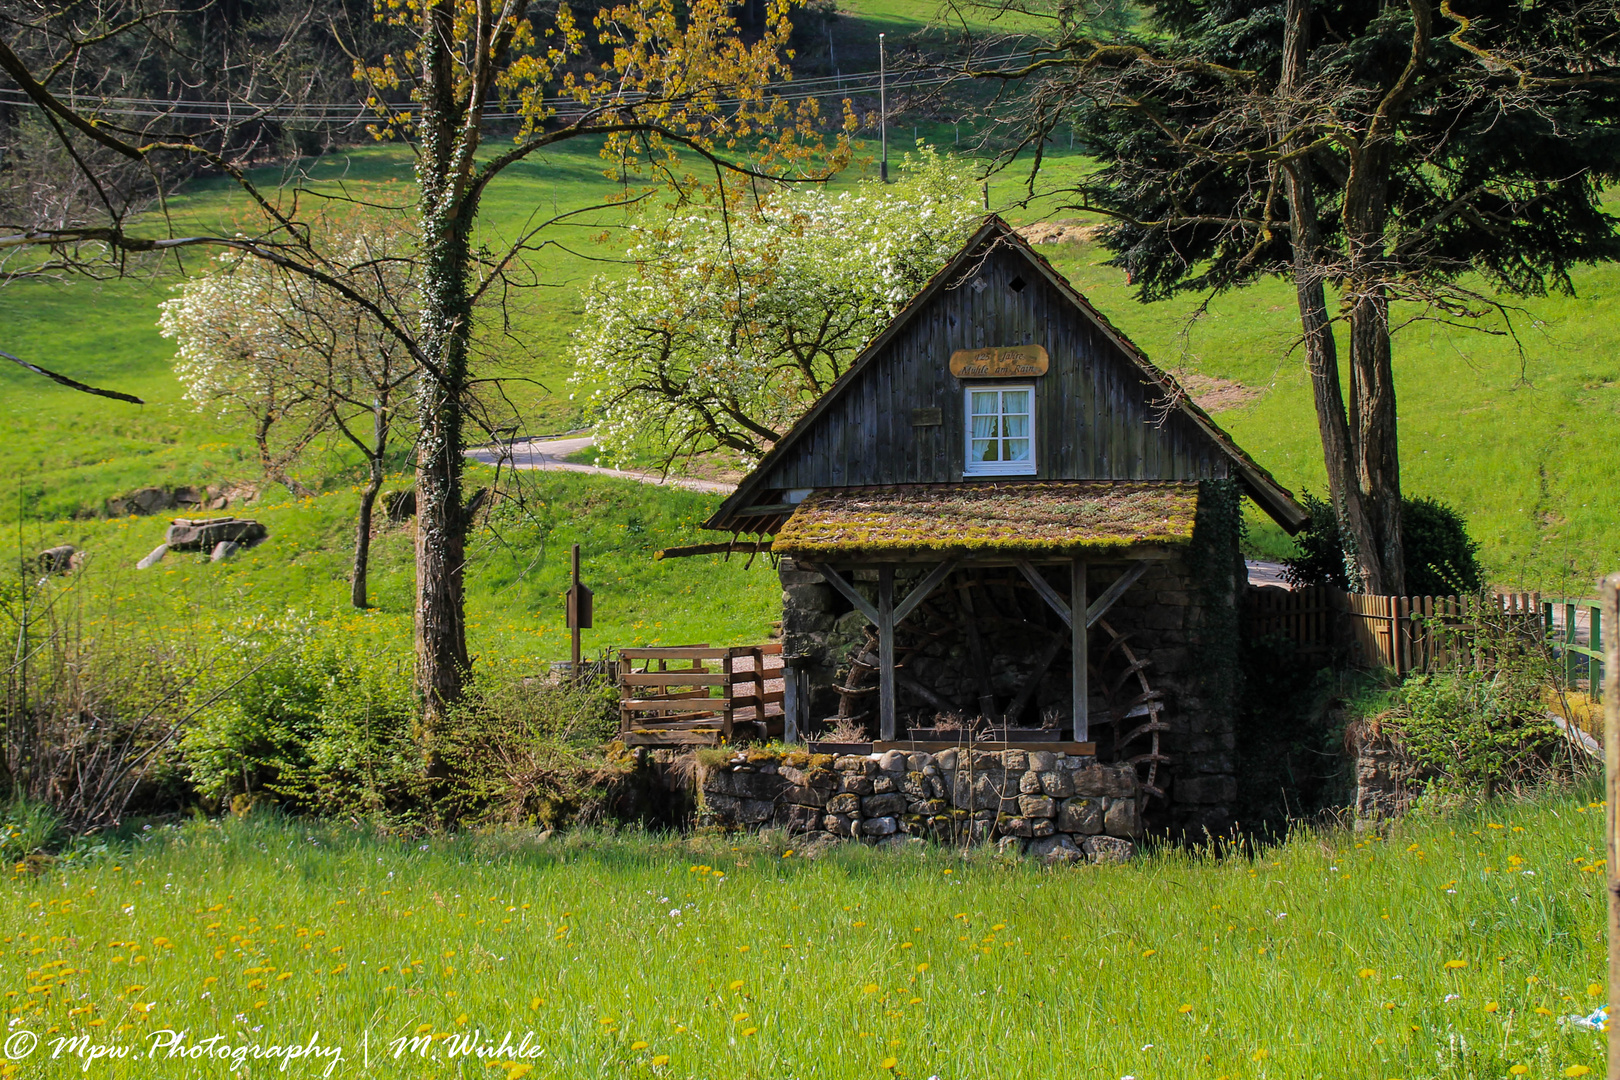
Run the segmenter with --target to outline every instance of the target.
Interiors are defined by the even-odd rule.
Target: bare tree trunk
[[[1350,307],[1352,374],[1351,414],[1356,431],[1357,478],[1372,531],[1378,545],[1374,558],[1362,558],[1371,572],[1365,587],[1370,592],[1401,596],[1405,590],[1396,404],[1388,314],[1388,297],[1382,284],[1370,284],[1354,296]]]
[[[1330,494],[1341,537],[1347,538],[1357,552],[1378,550],[1365,510],[1356,467],[1357,459],[1342,392],[1336,342],[1325,299],[1324,275],[1320,261],[1320,231],[1315,191],[1306,161],[1296,158],[1284,164],[1284,177],[1289,205],[1296,294]],[[1302,79],[1308,54],[1311,0],[1289,0],[1279,92],[1283,97],[1284,124],[1289,127],[1298,120],[1293,102],[1289,101]],[[1359,554],[1354,554],[1354,578],[1365,580],[1365,571]]]
[[[369,552],[374,506],[383,481],[389,427],[385,403],[379,402],[374,412],[374,439],[370,456],[368,482],[362,491],[357,521],[356,542],[351,585],[351,605],[358,609],[368,608],[368,574]]]

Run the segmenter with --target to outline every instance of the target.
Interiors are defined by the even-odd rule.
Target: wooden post
[[[800,698],[799,671],[800,657],[783,653],[783,701],[784,723],[783,742],[790,745],[799,743],[799,718]]]
[[[581,661],[581,629],[578,614],[578,599],[580,584],[580,545],[576,542],[572,547],[572,566],[571,605],[572,609],[570,618],[572,646],[570,674],[576,683],[582,680]]]
[[[1070,609],[1073,614],[1071,621],[1072,696],[1073,737],[1076,742],[1089,741],[1089,694],[1087,594],[1087,565],[1083,559],[1076,557],[1071,563]]]
[[[1610,633],[1605,653],[1604,676],[1605,719],[1604,738],[1606,815],[1606,875],[1608,891],[1608,995],[1604,1000],[1613,1003],[1613,996],[1620,987],[1620,867],[1616,867],[1620,859],[1620,632],[1620,574],[1612,574],[1604,581],[1601,599],[1604,612],[1610,622]],[[1620,1048],[1610,1033],[1607,1073],[1609,1080],[1620,1080]]]
[[[895,668],[894,565],[885,564],[879,567],[878,607],[880,699],[880,738],[885,741],[892,741],[896,738],[897,716]]]

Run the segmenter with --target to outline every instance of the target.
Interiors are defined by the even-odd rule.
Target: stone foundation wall
[[[1120,861],[1131,857],[1142,830],[1140,785],[1132,766],[1098,764],[1094,759],[1039,751],[949,749],[935,753],[890,751],[882,754],[837,756],[821,754],[741,755],[706,772],[702,788],[706,810],[714,824],[736,828],[779,827],[811,844],[854,841],[892,843],[924,838],[950,843],[996,843],[1004,850],[1026,851],[1049,861]]]

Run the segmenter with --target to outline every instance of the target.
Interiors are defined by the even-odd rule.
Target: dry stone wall
[[[1140,787],[1134,770],[1129,765],[1103,765],[1088,757],[1029,750],[984,751],[961,748],[929,753],[892,750],[882,754],[834,756],[824,754],[740,755],[707,771],[702,785],[706,811],[713,824],[735,828],[779,827],[813,845],[856,840],[880,845],[927,838],[948,843],[995,843],[1004,850],[1025,851],[1049,861],[1121,861],[1132,856],[1142,831]]]

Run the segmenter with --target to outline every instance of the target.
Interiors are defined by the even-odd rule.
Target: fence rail
[[[732,647],[691,646],[619,649],[620,737],[627,745],[716,745],[731,738],[737,723],[756,724],[762,736],[782,735],[784,724],[781,644]]]
[[[1248,592],[1246,618],[1250,635],[1284,634],[1306,655],[1342,655],[1351,663],[1362,668],[1389,668],[1401,675],[1446,663],[1455,638],[1443,630],[1466,619],[1481,598],[1454,596],[1404,597],[1348,593],[1330,587],[1298,590],[1253,589]],[[1522,618],[1527,625],[1551,625],[1551,617],[1538,593],[1493,593],[1482,601],[1507,616]]]

